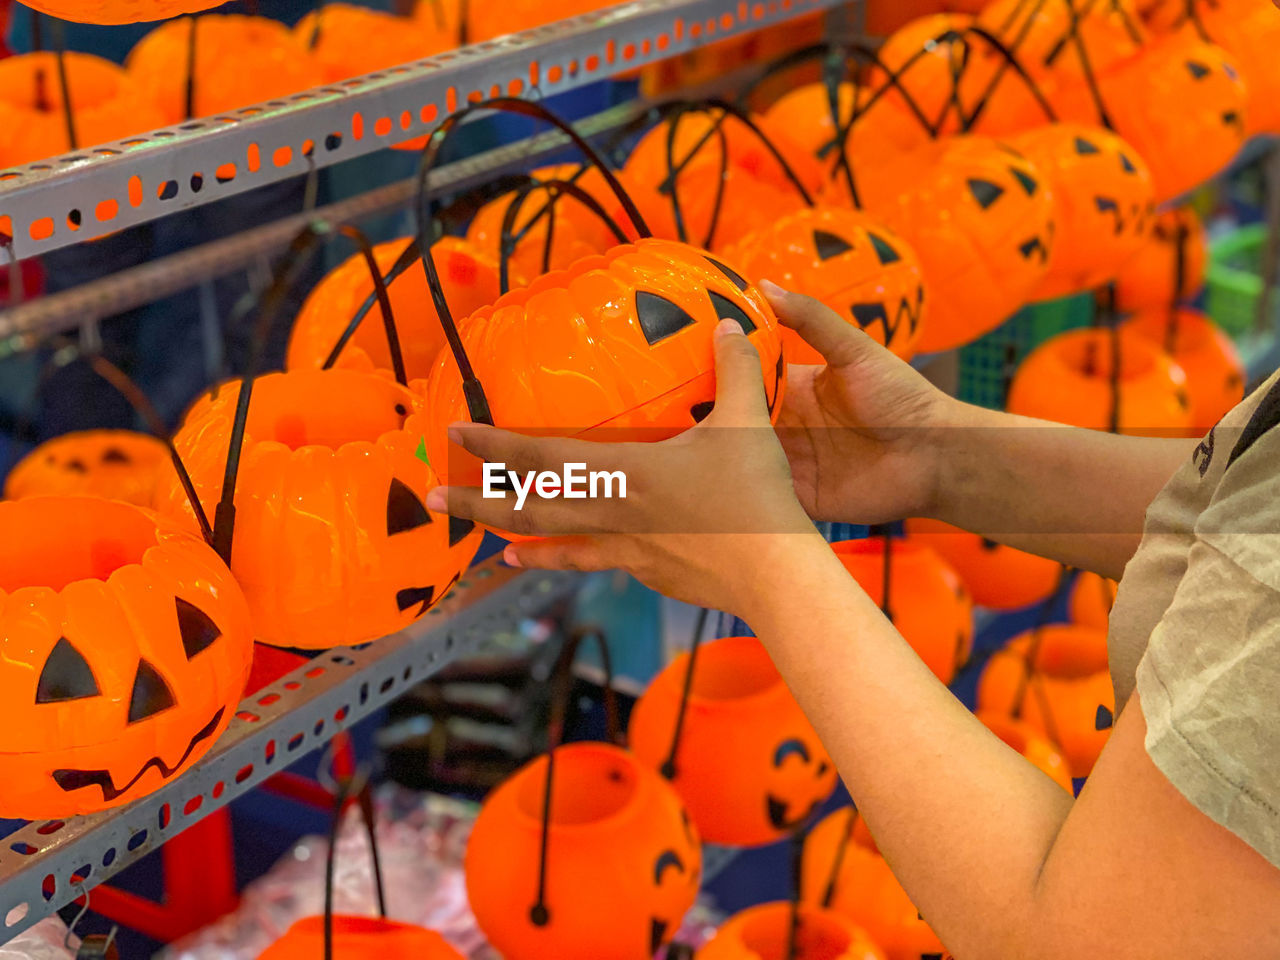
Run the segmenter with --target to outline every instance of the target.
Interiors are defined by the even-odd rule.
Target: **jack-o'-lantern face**
[[[955,348],[991,330],[1018,309],[1046,275],[1055,237],[1053,191],[1036,167],[1015,149],[985,136],[946,137],[915,151],[859,167],[857,187],[864,208],[906,239],[918,256],[931,293],[930,317],[917,346],[925,353]],[[837,196],[842,196],[843,186],[838,176],[831,182]]]
[[[5,784],[0,810],[4,817],[45,818],[92,812],[137,799],[179,774],[205,753],[229,723],[247,679],[252,653],[248,611],[236,583],[210,547],[175,526],[131,505],[86,497],[36,497],[0,504],[0,632],[5,638],[5,665],[0,668],[0,685],[6,705],[0,735],[0,774]]]
[[[85,495],[125,501],[140,506],[151,506],[156,483],[167,469],[168,453],[163,442],[149,435],[122,430],[94,430],[67,434],[41,444],[16,465],[6,478],[4,496],[13,499],[36,495]]]
[[[472,522],[430,513],[423,503],[437,479],[425,456],[424,441],[429,422],[419,383],[407,389],[383,374],[336,370],[270,374],[254,383],[235,497],[237,516],[230,564],[248,599],[258,640],[279,645],[314,649],[368,642],[403,628],[443,598],[473,557],[483,533]],[[239,388],[234,382],[198,404],[174,439],[203,504],[218,502]],[[162,492],[164,509],[194,522],[177,484]],[[354,550],[360,562],[335,565],[334,559]]]
[[[460,325],[460,335],[477,376],[483,384],[496,426],[603,440],[618,439],[624,431],[642,431],[642,439],[664,439],[691,427],[709,415],[714,402],[713,330],[721,319],[735,319],[759,351],[769,409],[776,416],[785,384],[785,366],[777,321],[767,301],[734,267],[689,245],[653,239],[613,248],[607,255],[580,260],[572,269],[541,277],[528,287],[511,291],[490,308],[479,310]],[[431,461],[451,483],[480,484],[479,464],[461,455],[452,466],[445,427],[453,421],[470,419],[455,358],[445,351],[432,374],[426,394],[434,426],[426,435]]]
[[[547,758],[542,756],[519,770],[486,798],[468,841],[465,866],[468,897],[481,930],[506,960],[541,960],[548,957],[615,957],[621,960],[648,960],[673,936],[696,897],[702,866],[700,839],[674,790],[657,774],[624,750],[604,743],[576,743],[556,749],[543,911],[537,911]]]
[[[837,776],[832,762],[758,639],[749,636],[712,640],[699,647],[683,720],[679,720],[689,655],[678,656],[655,679],[632,711],[629,734],[632,750],[643,763],[669,776],[706,841],[731,846],[754,846],[774,842],[801,826],[833,792]],[[673,741],[678,724],[681,733],[672,758]]]
[[[905,360],[911,357],[922,329],[926,299],[923,271],[914,252],[904,240],[862,212],[830,207],[820,207],[799,212],[749,236],[726,252],[726,257],[740,264],[754,281],[768,279],[790,289],[816,298]],[[788,328],[783,330],[788,362],[821,364],[826,361]]]
[[[1035,292],[1036,300],[1056,298],[1096,288],[1114,278],[1121,267],[1141,246],[1155,217],[1153,180],[1144,160],[1119,137],[1103,129],[1074,124],[1050,124],[1011,139],[1010,144],[1025,154],[1050,183],[1055,201],[1057,233],[1048,273]]]

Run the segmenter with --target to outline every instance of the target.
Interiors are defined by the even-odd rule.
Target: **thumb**
[[[769,414],[759,354],[736,320],[721,320],[715,331],[716,395],[713,416],[718,425],[747,425],[769,419]]]
[[[876,341],[821,302],[810,297],[785,290],[767,279],[757,285],[770,303],[782,324],[791,329],[823,356],[829,366],[838,367],[856,364],[878,349],[884,349]]]

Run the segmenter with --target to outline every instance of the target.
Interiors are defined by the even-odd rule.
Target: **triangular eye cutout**
[[[678,305],[658,295],[644,291],[638,291],[636,295],[636,315],[642,331],[648,343],[653,345],[696,323],[696,319]]]
[[[1078,155],[1087,155],[1096,154],[1100,152],[1099,148],[1091,142],[1081,137],[1076,137],[1074,141],[1074,146],[1075,150]]]
[[[1095,730],[1100,731],[1109,729],[1113,726],[1114,720],[1112,711],[1106,705],[1099,705],[1096,712],[1095,719]]]
[[[91,669],[83,657],[66,638],[61,637],[50,653],[38,681],[35,703],[39,704],[63,702],[96,696],[101,693]]]
[[[126,464],[131,462],[130,457],[123,451],[116,447],[111,447],[104,452],[100,460],[104,463],[111,463]]]
[[[703,256],[707,261],[736,285],[739,290],[745,291],[749,285],[747,281],[739,274],[719,261],[711,257]]]
[[[756,328],[755,324],[742,307],[725,297],[714,292],[708,292],[718,319],[732,319],[738,322],[744,333],[751,334]]]
[[[987,209],[1003,195],[1004,189],[998,185],[986,180],[978,179],[969,179],[967,183],[971,194],[983,209]]]
[[[180,598],[175,598],[179,632],[188,661],[213,644],[221,636],[221,632],[214,621],[194,605]]]
[[[450,516],[448,525],[449,537],[449,547],[455,546],[471,533],[475,526],[474,521]]]
[[[1022,187],[1028,196],[1033,196],[1038,188],[1038,182],[1032,177],[1019,169],[1011,167],[1009,170]]]
[[[1211,71],[1209,67],[1204,64],[1197,61],[1189,60],[1185,64],[1188,71],[1195,80],[1203,80]]]
[[[1127,174],[1137,174],[1137,168],[1127,154],[1121,152],[1119,155],[1122,168]]]
[[[174,706],[176,702],[171,691],[155,667],[144,659],[139,661],[131,695],[127,723],[132,724],[148,718]]]
[[[868,235],[881,265],[887,265],[901,260],[901,256],[895,248],[888,243],[885,239],[873,232],[869,232]]]
[[[814,244],[820,261],[826,261],[852,251],[853,247],[842,238],[828,232],[814,229],[813,234]]]
[[[392,478],[388,494],[386,516],[387,535],[391,536],[418,528],[432,522],[431,518],[421,499],[405,484],[397,478]]]

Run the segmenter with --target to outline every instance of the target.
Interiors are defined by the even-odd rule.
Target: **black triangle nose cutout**
[[[826,231],[814,230],[813,235],[814,244],[820,261],[826,261],[854,250],[852,246],[842,238]]]
[[[902,258],[897,250],[883,238],[874,233],[868,233],[869,237],[881,265],[887,265],[894,262],[898,262]]]
[[[475,526],[474,521],[450,516],[448,525],[449,535],[449,543],[450,547],[455,546],[471,533]]]
[[[756,325],[742,307],[725,297],[715,292],[708,292],[718,319],[731,319],[738,322],[744,333],[749,334],[756,330]]]
[[[1095,721],[1095,729],[1099,731],[1110,729],[1113,725],[1114,719],[1112,711],[1104,705],[1099,705],[1096,712]]]
[[[1194,79],[1201,80],[1205,78],[1211,71],[1209,67],[1197,61],[1187,60],[1186,67]]]
[[[645,291],[638,291],[636,295],[636,315],[642,331],[648,343],[653,345],[696,323],[696,319],[678,305],[658,295]]]
[[[36,704],[64,702],[96,696],[101,693],[91,669],[83,657],[63,636],[51,651],[39,678],[35,700]]]
[[[387,499],[386,522],[388,536],[412,530],[432,522],[431,517],[420,498],[405,484],[397,478],[393,478],[390,485]]]
[[[64,468],[73,472],[83,474],[89,472],[86,466],[79,458],[70,460],[66,464]]]
[[[989,208],[1004,194],[1004,189],[998,185],[989,181],[980,179],[968,179],[967,184],[971,194],[983,209]]]
[[[125,452],[115,447],[111,447],[104,452],[101,459],[103,463],[115,463],[126,464],[132,461]]]
[[[739,290],[745,291],[749,285],[743,277],[729,267],[717,260],[711,257],[704,257],[708,262],[729,279],[737,286]]]
[[[192,604],[180,598],[175,598],[179,632],[188,661],[212,645],[221,636],[221,632],[212,619]]]
[[[1119,156],[1123,170],[1127,173],[1132,174],[1137,174],[1137,169],[1128,155],[1122,152]]]
[[[1091,142],[1081,137],[1077,137],[1074,141],[1074,146],[1075,150],[1078,155],[1085,155],[1096,154],[1100,152],[1099,148]]]
[[[127,723],[132,724],[148,718],[174,706],[176,702],[171,691],[155,667],[144,659],[139,661],[131,695]]]

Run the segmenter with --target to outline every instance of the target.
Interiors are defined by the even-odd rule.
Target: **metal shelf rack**
[[[483,643],[517,631],[523,620],[549,611],[577,586],[577,574],[515,570],[491,561],[473,568],[443,601],[407,629],[361,648],[340,648],[327,651],[243,701],[229,729],[200,762],[147,797],[117,809],[64,821],[34,822],[7,836],[0,847],[0,942],[4,942],[72,902],[196,822],[250,790],[459,657],[473,654]]]
[[[634,0],[623,5],[246,108],[0,172],[0,232],[12,238],[5,246],[10,256],[20,259],[64,247],[325,167],[431,133],[447,115],[469,101],[500,95],[543,97],[566,91],[715,42],[845,4],[846,0]]]

